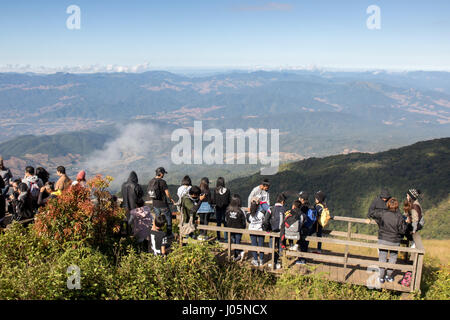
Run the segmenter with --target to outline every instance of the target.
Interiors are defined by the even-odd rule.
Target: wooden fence
[[[405,291],[416,291],[420,290],[423,262],[425,252],[419,232],[413,235],[416,248],[391,246],[383,245],[377,243],[378,239],[376,236],[354,233],[352,231],[352,224],[356,223],[367,224],[367,220],[363,219],[339,216],[335,216],[330,222],[335,221],[345,221],[348,225],[347,232],[328,230],[323,230],[323,237],[310,236],[306,237],[306,241],[310,241],[333,244],[344,247],[344,256],[306,252],[283,250],[283,255],[287,257],[304,258],[319,262],[341,265],[345,274],[349,266],[373,267],[374,266],[387,268],[404,272],[410,271],[412,274],[411,286],[400,290]],[[227,243],[220,243],[221,246],[227,249],[228,257],[231,258],[231,251],[235,249],[249,251],[263,252],[271,255],[271,270],[275,271],[275,265],[274,260],[277,249],[275,245],[275,239],[280,237],[280,233],[267,232],[261,231],[253,231],[246,229],[238,229],[205,225],[197,225],[197,229],[201,230],[266,236],[272,244],[271,248],[264,246],[254,246],[246,244],[233,244],[229,235]],[[403,252],[410,255],[412,262],[407,259],[400,263],[400,259],[396,264],[385,262],[374,261],[372,257],[367,257],[359,258],[349,257],[349,247],[371,248],[373,249]],[[353,239],[364,240],[362,241],[354,241]],[[373,220],[369,224],[376,224]]]
[[[403,271],[404,272],[409,271],[413,274],[411,284],[407,291],[420,291],[420,287],[425,250],[419,233],[416,233],[412,236],[417,248],[389,246],[383,245],[377,243],[378,239],[376,236],[352,232],[352,224],[368,224],[367,220],[358,218],[336,216],[329,222],[336,221],[340,221],[347,222],[347,232],[331,230],[323,230],[323,237],[310,236],[306,237],[306,241],[310,241],[333,244],[344,247],[344,256],[306,252],[283,250],[284,257],[305,258],[320,262],[341,265],[345,273],[347,270],[348,266],[361,266],[365,267],[374,266]],[[275,271],[275,265],[274,260],[277,249],[275,245],[275,239],[280,237],[280,233],[267,232],[263,231],[254,231],[246,229],[239,229],[206,225],[196,225],[198,230],[213,231],[254,235],[269,237],[271,243],[271,247],[262,246],[254,246],[246,244],[235,244],[231,242],[231,238],[229,235],[227,243],[218,243],[227,250],[228,257],[231,258],[231,251],[235,249],[249,251],[263,252],[271,255],[271,270]],[[402,252],[406,253],[406,259],[401,263],[398,262],[394,264],[375,261],[369,257],[357,258],[349,257],[349,247],[355,247]],[[27,219],[19,223],[30,223],[34,219]],[[8,215],[5,220],[12,219]],[[412,261],[407,258],[409,253]],[[152,204],[148,200],[145,204]],[[376,224],[373,220],[369,224]],[[184,241],[180,236],[180,242]]]

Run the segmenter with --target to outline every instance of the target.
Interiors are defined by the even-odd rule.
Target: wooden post
[[[416,279],[417,274],[417,270],[418,254],[416,253],[412,253],[411,255],[413,258],[413,268],[411,278],[410,290],[412,293],[415,289]]]
[[[417,265],[415,279],[415,283],[414,290],[420,292],[421,279],[422,273],[423,264],[424,256],[423,254],[416,254],[417,258]]]
[[[272,241],[272,270],[275,270],[275,261],[274,263],[275,259],[275,237],[271,237],[270,236],[269,241]]]
[[[345,246],[344,259],[344,280],[345,280],[347,269],[347,264],[348,256],[349,246],[347,245]],[[349,220],[348,225],[347,236],[347,240],[351,240],[351,223]]]
[[[228,239],[228,258],[230,261],[231,257],[231,233],[229,233],[228,236],[227,241]]]

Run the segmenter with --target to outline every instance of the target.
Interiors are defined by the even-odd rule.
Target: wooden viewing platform
[[[349,217],[335,216],[331,221],[345,221],[348,225],[348,232],[328,230],[323,230],[323,237],[307,236],[307,241],[325,244],[330,244],[334,247],[341,247],[343,252],[327,250],[322,250],[321,254],[308,252],[292,251],[286,248],[279,258],[283,263],[283,269],[275,269],[274,259],[275,253],[275,239],[280,237],[280,233],[260,231],[253,231],[246,229],[238,229],[205,225],[196,225],[198,230],[228,232],[252,235],[261,235],[269,238],[272,243],[272,249],[268,246],[253,246],[248,243],[235,244],[231,243],[231,237],[228,236],[228,242],[218,242],[226,250],[226,254],[230,259],[232,250],[237,249],[247,251],[265,252],[264,266],[260,267],[251,267],[265,269],[276,274],[281,274],[290,270],[297,270],[302,274],[320,274],[327,280],[366,286],[370,288],[382,288],[395,291],[408,292],[420,291],[423,262],[425,251],[419,233],[412,235],[417,248],[410,248],[407,243],[403,241],[406,246],[397,247],[393,246],[380,245],[376,236],[351,232],[353,223],[360,223],[367,224],[366,219],[353,218]],[[350,248],[381,249],[402,252],[406,255],[404,259],[398,259],[396,264],[378,262],[378,256],[362,254],[350,254]],[[378,275],[378,267],[390,268],[394,270],[392,283],[386,282],[382,285],[377,281]],[[400,281],[407,270],[413,274],[410,287],[401,286]],[[308,259],[306,265],[296,265],[295,261],[299,258]],[[369,224],[377,224],[372,220]],[[188,239],[180,239],[185,243]]]
[[[376,236],[352,232],[352,223],[364,224],[368,223],[366,219],[338,216],[329,221],[329,226],[334,221],[340,221],[347,222],[347,232],[323,229],[323,237],[307,236],[306,241],[331,245],[344,250],[322,250],[322,254],[309,252],[292,251],[287,248],[282,252],[280,259],[283,265],[283,269],[275,269],[274,259],[276,250],[275,245],[275,239],[280,237],[280,233],[260,231],[253,231],[246,229],[238,229],[196,224],[196,229],[201,230],[237,233],[251,235],[267,236],[272,243],[271,249],[266,241],[263,247],[253,246],[249,243],[233,244],[230,236],[227,243],[218,242],[225,249],[225,253],[230,259],[232,250],[237,249],[247,251],[265,252],[264,266],[251,268],[263,268],[275,274],[281,274],[289,270],[297,270],[302,274],[320,274],[326,279],[343,283],[368,286],[370,288],[382,288],[395,291],[408,292],[420,291],[420,287],[425,250],[419,232],[412,236],[417,248],[410,248],[406,240],[401,242],[407,246],[392,246],[380,245]],[[377,249],[382,249],[404,253],[405,259],[398,259],[396,264],[378,262],[378,256],[358,253],[354,254],[350,253],[350,247],[354,248]],[[380,284],[377,280],[379,267],[389,268],[394,270],[392,283]],[[403,274],[409,270],[412,274],[411,287],[405,287],[400,284]],[[296,265],[295,261],[299,258],[308,259],[306,265]],[[34,219],[27,219],[18,223],[27,224],[34,221]],[[180,243],[186,243],[187,239],[180,238]],[[5,220],[11,220],[11,216],[7,215]],[[150,201],[146,201],[147,206],[152,203]],[[179,216],[178,212],[174,212],[175,216]],[[373,220],[369,224],[377,224]],[[271,269],[267,266],[271,262]]]

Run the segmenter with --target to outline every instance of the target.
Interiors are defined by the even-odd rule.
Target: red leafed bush
[[[61,243],[69,241],[79,241],[96,246],[101,246],[110,244],[112,239],[119,235],[121,223],[124,219],[125,213],[123,209],[119,208],[117,204],[107,190],[112,179],[108,176],[104,178],[100,175],[96,175],[93,179],[89,180],[85,188],[78,185],[72,187],[65,191],[59,196],[53,199],[49,200],[46,206],[42,208],[36,216],[35,223],[33,227],[38,236],[51,238],[56,240]]]

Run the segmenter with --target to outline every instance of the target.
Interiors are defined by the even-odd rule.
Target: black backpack
[[[162,179],[157,179],[155,178],[151,180],[148,186],[148,193],[151,200],[163,200],[163,196],[160,185],[160,180]]]
[[[264,229],[262,230],[267,232],[272,231],[272,223],[271,223],[273,212],[274,207],[272,206],[263,214],[265,215],[262,227]]]

